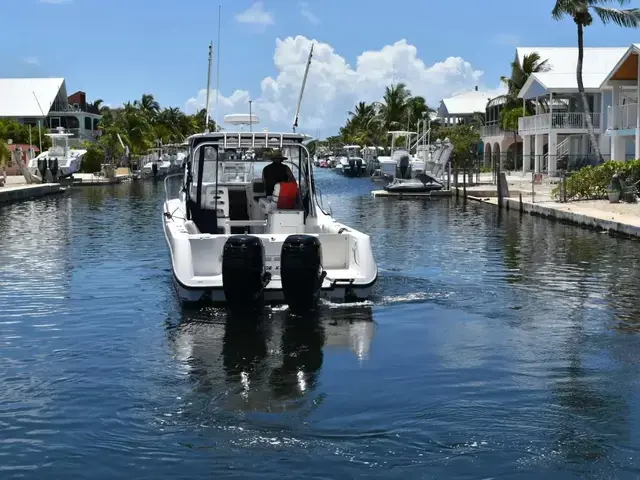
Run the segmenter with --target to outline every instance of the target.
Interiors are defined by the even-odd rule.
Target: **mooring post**
[[[496,183],[497,187],[498,205],[499,208],[502,208],[503,201],[502,190],[501,177],[500,162],[496,162]]]
[[[466,200],[467,193],[466,189],[467,183],[467,169],[466,164],[463,168],[463,195]]]

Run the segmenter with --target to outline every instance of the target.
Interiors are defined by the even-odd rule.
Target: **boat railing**
[[[170,199],[175,198],[179,195],[181,188],[180,189],[177,196],[175,197],[169,197],[169,193],[168,180],[172,178],[181,178],[185,177],[183,173],[176,173],[165,176],[164,181],[165,201],[169,201]]]

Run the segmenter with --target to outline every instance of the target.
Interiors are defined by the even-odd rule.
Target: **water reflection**
[[[321,384],[320,377],[326,349],[350,349],[357,358],[363,360],[368,357],[375,330],[371,307],[349,309],[321,309],[302,316],[293,315],[286,311],[264,312],[251,317],[229,314],[213,309],[185,313],[179,325],[168,327],[168,337],[177,358],[194,383],[194,392],[217,401],[216,407],[232,410],[278,412],[300,408],[316,400],[315,393]]]

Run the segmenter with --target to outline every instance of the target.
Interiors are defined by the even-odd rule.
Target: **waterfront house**
[[[535,106],[535,115],[519,118],[518,130],[523,142],[523,161],[521,166],[524,171],[546,172],[550,175],[556,175],[559,169],[574,168],[597,162],[589,140],[586,119],[577,85],[576,71],[578,52],[577,47],[563,47],[561,48],[534,48],[529,50],[538,52],[542,60],[548,60],[549,71],[531,74],[517,97],[523,101],[532,101]],[[583,83],[589,105],[591,119],[599,148],[605,159],[610,158],[610,139],[605,134],[606,116],[611,100],[611,89],[601,89],[602,83],[626,52],[626,48],[612,47],[584,48]]]
[[[603,91],[607,89],[611,89],[611,101],[607,106],[607,117],[605,135],[610,138],[611,148],[611,158],[617,160],[626,160],[630,158],[640,159],[640,111],[638,107],[638,99],[640,95],[640,64],[638,60],[640,52],[640,44],[633,44],[627,49],[602,82],[600,86]]]
[[[47,129],[53,130],[59,127],[63,127],[73,134],[69,144],[77,144],[87,141],[95,141],[99,135],[98,124],[101,117],[98,110],[91,104],[86,101],[86,94],[80,91],[68,96],[64,78],[0,78],[0,118],[10,119],[22,124],[36,126],[42,122]]]
[[[447,98],[441,100],[437,113],[437,118],[443,126],[451,126],[457,124],[468,124],[474,122],[474,116],[479,113],[484,113],[489,98],[489,94],[479,91],[477,85],[474,90],[469,91]]]

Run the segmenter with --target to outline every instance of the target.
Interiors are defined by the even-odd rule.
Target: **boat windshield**
[[[195,155],[203,159],[202,183],[236,184],[250,184],[253,180],[262,178],[262,170],[271,163],[269,152],[264,149],[223,149],[217,146],[205,145],[196,149]],[[282,155],[287,158],[282,162],[289,167],[302,188],[306,187],[306,179],[309,173],[302,147],[296,146],[282,148]],[[198,182],[199,159],[194,157],[192,165],[193,182]]]

